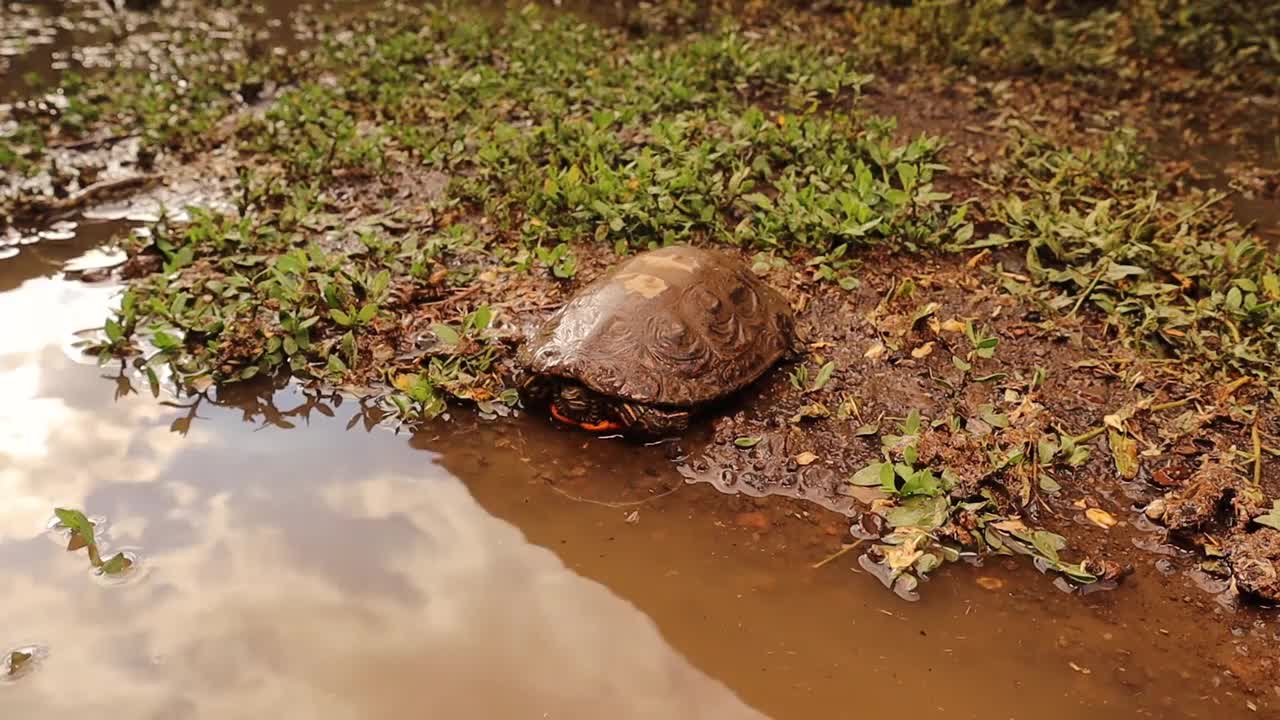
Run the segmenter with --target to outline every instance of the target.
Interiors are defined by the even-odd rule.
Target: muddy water
[[[51,86],[65,72],[88,73],[111,68],[151,46],[165,47],[167,37],[160,29],[160,12],[181,14],[188,11],[181,0],[165,3],[160,0],[15,0],[0,3],[0,101],[24,97],[33,89]],[[256,30],[256,37],[267,47],[282,46],[295,47],[297,38],[290,21],[300,15],[299,10],[313,8],[302,0],[270,0],[264,3],[221,3],[225,10]],[[166,52],[174,52],[177,48],[166,48]]]
[[[948,718],[1246,717],[1249,701],[1267,713],[1269,698],[1242,696],[1205,661],[1246,660],[1232,643],[1163,595],[1159,574],[1140,575],[1120,592],[1065,596],[1021,563],[955,568],[929,583],[919,604],[897,600],[846,556],[817,571],[809,567],[843,540],[840,519],[803,505],[720,495],[707,485],[686,485],[673,470],[665,447],[641,448],[559,432],[532,418],[485,424],[465,414],[417,435],[394,433],[349,399],[309,395],[292,386],[244,388],[196,400],[158,399],[115,367],[98,368],[70,347],[75,331],[98,324],[117,289],[64,279],[56,268],[118,226],[88,224],[73,238],[0,263],[0,540],[0,649],[42,648],[31,672],[0,686],[4,716],[96,711],[128,718],[399,717],[420,707],[433,716],[478,718],[794,718],[896,715]],[[104,550],[135,552],[139,563],[123,582],[107,582],[48,525],[56,506],[82,507],[97,523]]]

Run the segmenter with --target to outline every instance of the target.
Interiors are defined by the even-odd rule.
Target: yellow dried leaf
[[[876,342],[865,351],[864,357],[871,359],[878,359],[883,356],[886,350],[884,344],[880,342]]]
[[[805,451],[795,457],[796,463],[802,466],[810,465],[818,459],[817,455],[811,452]]]
[[[933,352],[935,344],[933,341],[929,341],[916,348],[911,351],[911,355],[913,358],[920,359],[927,357]]]
[[[1028,529],[1020,519],[1013,518],[1000,521],[991,524],[995,529],[1007,532],[1020,532]]]
[[[890,547],[885,550],[885,561],[892,570],[901,570],[912,566],[924,553],[916,548],[916,544],[910,542],[903,545]]]
[[[960,333],[965,331],[965,323],[953,318],[942,322],[940,326],[942,330],[949,332],[953,332]]]
[[[1117,524],[1117,520],[1109,513],[1099,508],[1088,508],[1085,512],[1086,518],[1096,525],[1105,529],[1109,529],[1113,527]]]
[[[1138,450],[1136,441],[1126,434],[1112,430],[1108,434],[1110,444],[1116,469],[1120,476],[1127,480],[1131,480],[1137,477],[1139,470]]]
[[[989,591],[994,591],[1003,588],[1004,582],[998,578],[986,576],[981,576],[976,579],[977,584],[982,588]]]

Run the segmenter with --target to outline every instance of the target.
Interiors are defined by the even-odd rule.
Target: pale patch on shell
[[[697,269],[699,265],[695,258],[685,256],[666,254],[655,254],[647,256],[639,257],[633,262],[633,266],[650,267],[655,270],[671,270],[690,273]]]
[[[617,276],[623,282],[623,286],[628,293],[638,294],[648,299],[654,298],[666,291],[669,286],[667,282],[658,277],[642,273],[627,273]]]

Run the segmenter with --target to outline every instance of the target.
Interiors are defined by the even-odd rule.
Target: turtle
[[[516,355],[524,376],[519,382],[526,407],[547,406],[554,419],[593,432],[616,432],[637,437],[663,437],[685,431],[694,412],[738,391],[758,379],[778,361],[797,354],[798,343],[792,310],[779,292],[763,283],[737,258],[723,252],[677,244],[638,254],[618,265],[578,292],[539,327]]]

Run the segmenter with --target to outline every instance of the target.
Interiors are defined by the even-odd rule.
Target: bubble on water
[[[0,260],[8,259],[17,256],[20,252],[18,247],[6,246],[4,247],[0,247]]]
[[[76,232],[69,230],[45,230],[38,233],[38,237],[43,240],[50,241],[60,241],[71,240],[76,237]]]
[[[94,249],[66,262],[63,266],[65,272],[79,273],[115,267],[127,261],[127,253],[121,249]]]

